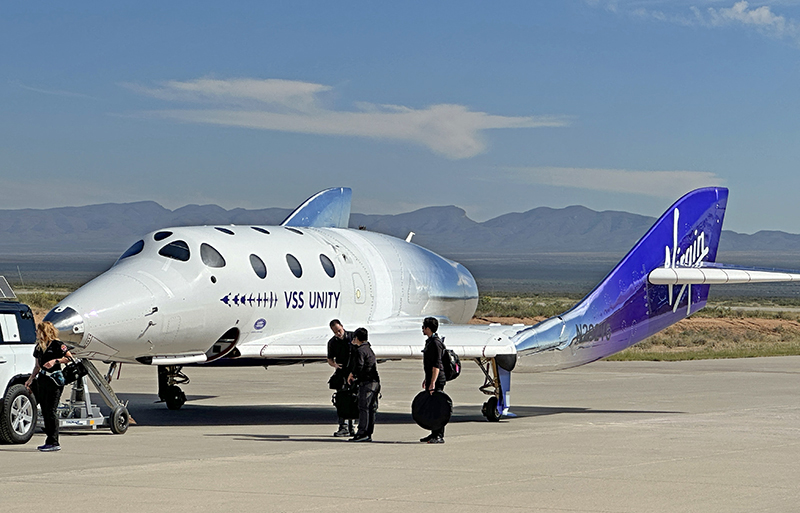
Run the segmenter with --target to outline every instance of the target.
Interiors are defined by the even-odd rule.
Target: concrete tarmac
[[[680,362],[600,362],[563,372],[513,375],[512,409],[519,417],[489,424],[480,415],[482,374],[473,363],[445,389],[457,404],[443,446],[418,443],[426,433],[410,419],[410,404],[422,381],[421,361],[380,364],[383,392],[373,444],[356,444],[330,436],[337,426],[326,383],[330,373],[327,365],[237,369],[185,368],[193,382],[183,387],[190,401],[178,412],[155,403],[156,370],[145,366],[123,366],[121,380],[112,383],[138,423],[124,435],[113,435],[107,430],[62,432],[60,453],[38,453],[42,433],[24,446],[0,446],[0,512],[42,509],[49,511],[235,511],[438,512],[532,511],[551,512],[707,512],[798,511],[800,490],[800,357]]]

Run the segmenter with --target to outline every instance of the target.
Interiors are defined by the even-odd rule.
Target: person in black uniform
[[[446,382],[442,360],[442,355],[444,350],[444,346],[437,333],[438,327],[438,320],[432,317],[428,317],[423,320],[422,330],[427,338],[423,352],[423,363],[425,376],[422,385],[422,389],[431,392],[443,390]],[[444,427],[437,430],[433,430],[430,435],[420,439],[421,442],[432,443],[444,443]]]
[[[338,319],[334,319],[328,323],[334,335],[328,342],[327,349],[327,363],[336,370],[329,381],[330,388],[340,391],[347,385],[347,379],[350,373],[351,354],[354,352],[355,348],[352,344],[353,336],[353,332],[346,331]],[[339,417],[339,429],[332,435],[336,437],[354,436],[353,420]]]
[[[357,434],[349,441],[358,442],[371,442],[374,429],[375,417],[378,406],[378,397],[380,390],[380,381],[377,369],[377,363],[375,355],[368,341],[368,331],[363,327],[357,329],[354,334],[354,343],[357,347],[351,373],[348,378],[349,383],[357,382],[359,387],[358,394],[359,421]]]
[[[36,360],[35,366],[25,385],[29,391],[33,385],[33,392],[41,408],[46,436],[45,444],[38,447],[39,451],[46,452],[59,451],[61,448],[59,444],[59,423],[57,417],[57,409],[64,386],[58,382],[53,374],[61,372],[61,364],[66,363],[73,357],[63,343],[57,339],[58,333],[53,324],[49,322],[42,322],[37,325],[37,344],[33,354]]]

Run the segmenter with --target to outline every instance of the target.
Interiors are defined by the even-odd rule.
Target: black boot
[[[348,430],[347,420],[339,418],[339,429],[332,435],[335,437],[343,437],[352,436],[352,424]]]

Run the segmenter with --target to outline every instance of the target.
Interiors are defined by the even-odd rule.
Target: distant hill
[[[559,209],[540,207],[521,213],[508,213],[481,223],[470,219],[464,210],[455,206],[438,206],[395,215],[371,215],[352,213],[350,225],[402,238],[415,231],[414,242],[441,254],[465,263],[479,280],[494,280],[492,284],[530,279],[540,285],[547,283],[560,290],[563,283],[571,280],[585,287],[599,280],[635,243],[654,222],[655,218],[617,211],[598,212],[578,205]],[[104,270],[133,242],[147,233],[160,228],[191,225],[278,225],[292,210],[277,208],[249,210],[239,208],[227,210],[216,205],[188,205],[171,211],[152,201],[140,202],[43,209],[0,210],[0,272],[12,278],[17,274],[32,276],[35,281],[54,272],[53,261],[72,270],[62,281],[83,281]],[[800,235],[774,231],[763,231],[750,235],[725,230],[720,245],[720,261],[770,267],[800,268]]]
[[[278,224],[291,212],[286,209],[247,210],[243,209],[226,210],[216,205],[188,205],[175,210],[169,210],[152,201],[121,204],[110,203],[80,207],[69,207],[45,209],[0,210],[0,253],[55,252],[110,251],[121,252],[138,238],[149,232],[162,227],[215,224]]]
[[[618,211],[598,212],[578,205],[559,209],[540,207],[521,213],[508,213],[481,223],[468,218],[464,209],[453,206],[425,208],[397,215],[371,215],[352,213],[350,227],[362,226],[369,230],[403,238],[411,231],[415,232],[414,242],[443,254],[502,253],[507,254],[597,252],[626,252],[654,222],[655,218]],[[228,210],[216,205],[188,205],[171,211],[152,201],[140,202],[43,209],[0,210],[0,253],[9,254],[42,251],[50,252],[123,251],[137,238],[151,231],[169,226],[278,224],[290,213],[289,209],[274,208],[249,210],[239,208]],[[800,252],[800,235],[776,231],[763,231],[750,235],[725,230],[723,234],[720,250],[724,252]]]

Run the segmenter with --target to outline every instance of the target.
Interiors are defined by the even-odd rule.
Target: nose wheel
[[[173,385],[168,387],[164,397],[162,399],[166,404],[168,409],[173,410],[178,410],[185,404],[186,400],[186,395],[178,385]]]
[[[165,403],[168,409],[173,410],[179,410],[185,403],[187,399],[179,384],[187,384],[191,381],[182,371],[182,366],[158,366],[158,394],[160,401]]]

